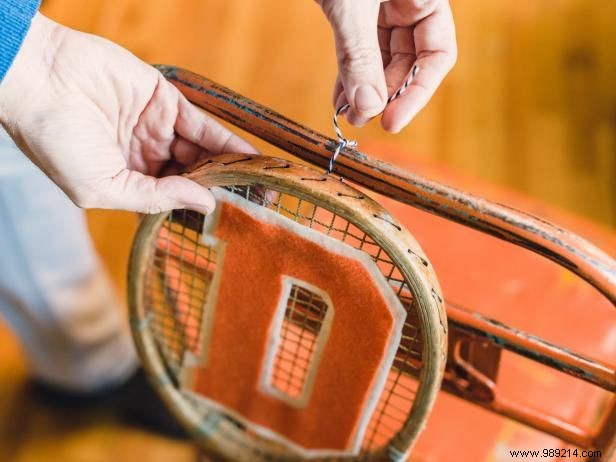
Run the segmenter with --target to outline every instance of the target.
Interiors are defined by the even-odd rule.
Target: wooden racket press
[[[584,357],[497,322],[453,306],[447,306],[447,322],[441,311],[443,302],[430,264],[412,238],[377,204],[367,198],[359,207],[355,198],[366,195],[333,178],[322,176],[338,143],[203,77],[179,68],[159,66],[160,70],[192,103],[318,167],[317,171],[282,160],[242,155],[222,156],[197,167],[188,175],[205,186],[242,187],[250,186],[310,199],[313,205],[340,214],[351,223],[358,224],[397,261],[415,301],[414,311],[422,323],[421,367],[415,368],[393,362],[400,374],[418,378],[421,385],[404,421],[381,446],[362,444],[361,459],[400,460],[412,446],[429,413],[438,387],[493,412],[518,421],[585,449],[598,449],[608,458],[616,449],[616,401],[613,396],[608,409],[594,428],[582,428],[517,402],[502,400],[498,394],[497,374],[500,352],[505,349],[616,394],[616,373],[613,364]],[[616,261],[579,237],[532,215],[475,197],[398,169],[352,149],[344,148],[338,157],[333,172],[368,189],[530,250],[566,268],[595,287],[612,305],[616,305]],[[205,447],[217,453],[232,454],[241,459],[259,459],[292,457],[282,446],[260,439],[259,444],[241,425],[223,424],[228,439],[212,441],[212,421],[203,422],[204,413],[195,413],[194,406],[179,394],[168,364],[147,327],[151,320],[144,298],[146,273],[152,264],[161,230],[179,224],[189,228],[189,216],[184,212],[179,218],[164,214],[144,219],[136,239],[131,260],[129,288],[133,331],[146,367],[158,381],[164,396],[185,422],[191,426]],[[448,354],[445,362],[446,334],[449,338]],[[322,181],[305,181],[317,178],[327,178]],[[383,227],[384,216],[390,225]],[[402,340],[399,349],[407,347]]]

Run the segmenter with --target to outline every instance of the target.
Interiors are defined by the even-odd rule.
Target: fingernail
[[[356,127],[361,127],[368,123],[370,119],[366,117],[359,116],[355,111],[351,110],[347,112],[347,119],[350,124]]]
[[[375,88],[369,85],[362,85],[355,91],[355,108],[362,113],[361,115],[370,117],[376,115],[382,109],[383,101],[380,95]]]
[[[399,124],[391,124],[387,126],[383,125],[383,128],[388,132],[392,134],[396,134],[400,132],[404,126],[405,125]]]

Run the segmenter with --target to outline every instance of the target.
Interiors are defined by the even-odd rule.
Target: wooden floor
[[[496,183],[507,185],[614,228],[616,224],[616,33],[616,3],[567,0],[536,2],[528,0],[475,0],[471,2],[453,1],[460,49],[459,63],[430,105],[400,136],[387,135],[374,122],[362,130],[345,129],[352,138],[406,149],[419,158],[431,159]],[[115,40],[148,62],[173,64],[195,70],[320,131],[332,134],[330,94],[336,71],[331,34],[314,1],[248,0],[91,0],[87,2],[45,0],[42,11],[62,23]],[[120,426],[106,415],[56,413],[33,405],[23,391],[28,367],[16,340],[0,324],[0,461],[135,461],[195,461],[193,448]],[[88,214],[96,245],[123,292],[126,259],[136,220],[132,215],[114,212],[95,212]],[[264,153],[277,152],[258,142]],[[387,152],[372,153],[387,159]]]

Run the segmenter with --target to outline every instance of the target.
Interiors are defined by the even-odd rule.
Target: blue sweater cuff
[[[30,27],[32,19],[39,7],[41,0],[0,0],[0,83],[3,79],[14,60]]]

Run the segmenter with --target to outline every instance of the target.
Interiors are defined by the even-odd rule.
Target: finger
[[[390,32],[391,50],[390,60],[385,68],[385,74],[388,91],[388,95],[394,94],[404,83],[408,77],[412,67],[416,60],[416,56],[414,42],[414,28],[410,27],[394,27]]]
[[[371,118],[360,117],[352,108],[350,108],[340,116],[344,117],[352,126],[360,127],[366,124]],[[347,104],[348,104],[345,93],[343,92],[338,95],[338,98],[335,104],[335,108],[339,108]]]
[[[339,74],[336,79],[336,81],[334,85],[334,89],[332,97],[332,102],[334,106],[334,109],[338,109],[340,107],[338,103],[341,94],[343,94],[344,90]]]
[[[408,124],[429,101],[433,95],[444,75],[432,64],[435,60],[436,56],[432,56],[430,60],[418,60],[419,71],[412,83],[402,95],[390,103],[384,112],[381,121],[382,127],[386,130],[392,133],[397,133]]]
[[[128,210],[147,214],[158,213],[173,209],[190,209],[205,214],[211,213],[215,207],[215,201],[211,193],[205,188],[193,181],[181,176],[169,176],[162,178],[156,178],[134,171],[125,169],[110,179],[106,194],[107,200],[103,207]]]
[[[350,109],[346,115],[347,121],[352,125],[356,127],[362,127],[366,124],[371,120],[371,118],[365,117],[363,117],[354,111],[355,110]]]
[[[389,51],[389,45],[391,34],[391,29],[380,27],[378,29],[379,48],[381,49],[381,58],[383,62],[383,66],[387,67],[391,61],[391,55]],[[344,86],[342,85],[342,81],[339,73],[336,77],[336,83],[334,83],[334,90],[332,100],[334,105],[334,109],[337,109],[341,106],[349,102],[345,98],[341,99],[339,95],[344,94]],[[349,114],[352,114],[356,117],[360,117],[352,111],[349,111]],[[384,74],[387,80],[387,73]],[[368,119],[364,120],[368,122]],[[340,102],[342,100],[345,102]]]
[[[378,13],[380,4],[379,0],[335,0],[321,3],[333,29],[340,76],[347,98],[355,112],[361,117],[370,118],[382,112],[386,99],[386,88],[382,61],[377,32]]]
[[[378,27],[377,29],[378,33],[379,49],[380,47],[382,62],[384,67],[387,67],[391,61],[390,46],[391,29]],[[367,117],[363,117],[352,108],[346,114],[347,121],[352,125],[358,127],[362,127],[369,122],[371,118]],[[387,74],[385,74],[386,78],[386,85],[387,83]]]
[[[207,152],[201,147],[183,138],[178,136],[172,145],[171,150],[174,156],[175,160],[184,166],[189,166],[195,163],[201,156],[203,154]]]
[[[391,29],[384,27],[378,27],[377,30],[379,45],[381,52],[381,56],[384,68],[388,66],[391,60],[391,52],[390,48],[391,36]]]
[[[448,3],[442,1],[434,12],[423,19],[414,27],[412,43],[414,43],[414,52],[417,57],[415,64],[419,66],[419,71],[413,82],[406,91],[400,97],[389,104],[382,117],[382,126],[387,130],[394,133],[399,131],[410,122],[415,115],[425,106],[455,62],[457,54],[454,23]],[[388,67],[388,74],[391,82],[398,79],[402,69],[408,64],[401,56],[409,51],[407,46],[406,51],[400,53],[395,65],[394,58]],[[392,56],[395,56],[394,38],[392,34]],[[401,50],[405,50],[401,45]]]
[[[335,103],[335,107],[336,109],[340,108],[348,103],[346,96],[344,92],[342,92],[338,95],[337,99]],[[347,112],[351,110],[349,108],[349,110]]]
[[[257,150],[246,141],[234,134],[210,117],[200,111],[181,95],[178,105],[178,116],[175,126],[175,131],[185,139],[199,146],[213,154],[228,153],[257,153]]]

